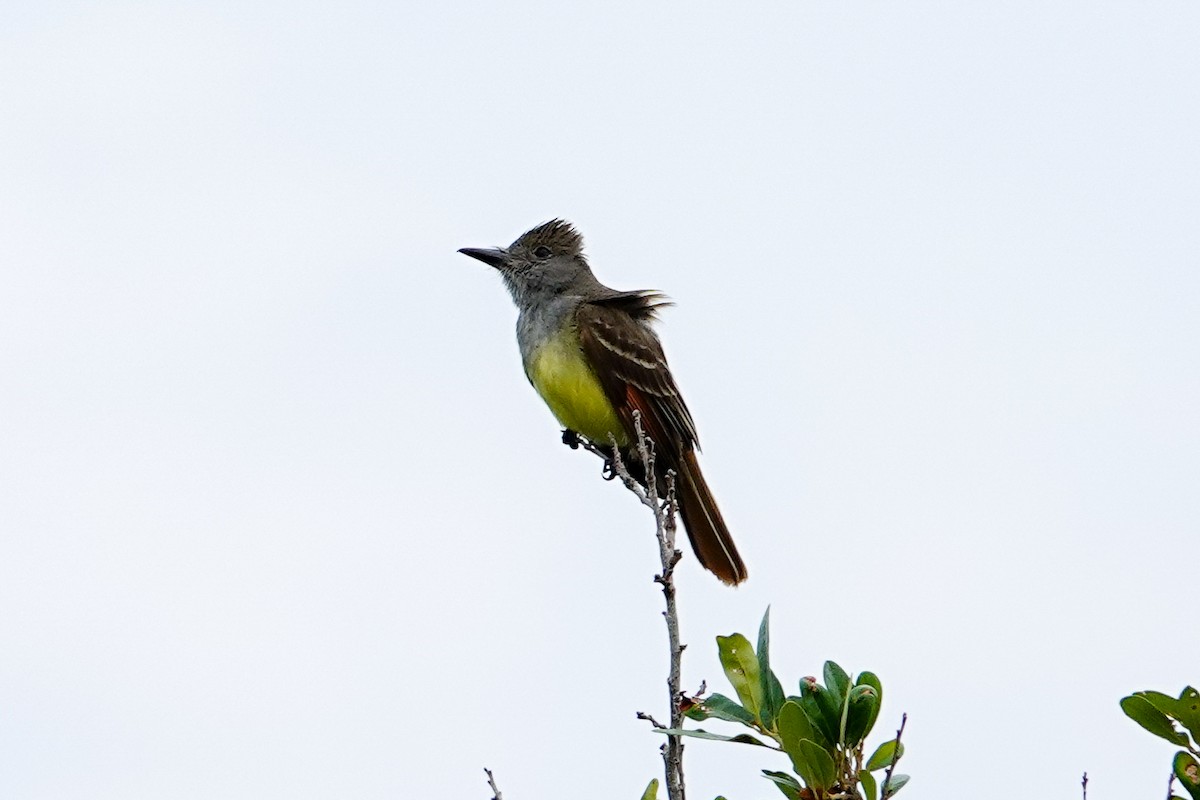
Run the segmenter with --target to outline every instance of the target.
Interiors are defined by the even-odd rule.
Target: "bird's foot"
[[[610,458],[605,458],[603,467],[602,468],[602,478],[606,481],[611,481],[618,477],[614,460]]]

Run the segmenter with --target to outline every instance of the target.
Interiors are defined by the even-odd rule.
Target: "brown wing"
[[[599,377],[606,393],[632,437],[634,411],[640,411],[644,429],[656,445],[658,473],[675,470],[679,479],[676,485],[680,514],[690,541],[700,563],[727,584],[736,585],[747,578],[746,569],[693,453],[697,443],[695,425],[669,370],[659,339],[648,325],[656,309],[665,303],[661,295],[644,292],[626,292],[598,301],[582,303],[576,315],[583,352]]]
[[[627,292],[599,301],[582,303],[577,312],[577,322],[583,351],[629,432],[633,432],[633,410],[640,410],[643,427],[654,442],[663,459],[662,468],[675,468],[682,454],[696,447],[697,437],[694,422],[669,370],[660,342],[648,323],[657,309],[666,303],[660,294],[646,292]]]

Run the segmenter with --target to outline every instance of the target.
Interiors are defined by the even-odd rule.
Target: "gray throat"
[[[573,322],[575,311],[584,300],[582,296],[571,294],[558,294],[539,297],[535,299],[526,297],[523,302],[518,302],[519,314],[516,325],[517,339],[522,359],[527,375],[534,354],[565,325]]]

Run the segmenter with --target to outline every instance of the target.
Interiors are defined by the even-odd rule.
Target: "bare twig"
[[[1173,785],[1176,779],[1173,770],[1169,777],[1168,783],[1167,800],[1172,800],[1173,796]]]
[[[1081,785],[1082,787],[1082,800],[1087,800],[1087,791],[1088,779],[1086,771],[1082,775]]]
[[[655,729],[664,729],[666,728],[651,715],[640,711],[636,713],[636,719],[649,721]]]
[[[659,494],[658,477],[656,473],[654,445],[643,429],[640,412],[633,411],[635,453],[644,473],[645,487],[629,472],[615,439],[611,441],[611,453],[582,437],[564,434],[564,442],[573,447],[580,447],[605,459],[612,472],[654,515],[662,571],[653,578],[662,588],[665,602],[664,616],[667,624],[670,655],[668,685],[670,716],[670,729],[679,730],[683,724],[684,714],[681,704],[681,659],[684,648],[679,639],[679,627],[673,571],[683,554],[675,547],[677,506],[675,492],[675,474],[670,470],[665,477],[665,498]],[[686,800],[682,761],[684,745],[679,735],[668,734],[667,744],[662,748],[668,799]],[[638,719],[649,719],[656,728],[664,728],[647,715],[639,711]]]
[[[881,800],[885,800],[893,794],[890,785],[894,769],[900,755],[900,749],[901,739],[906,722],[907,717],[906,713],[903,713],[900,727],[897,732],[896,739],[896,746],[891,760],[886,771],[880,794]]]
[[[666,609],[664,614],[668,631],[670,654],[670,667],[668,681],[671,725],[674,730],[682,729],[684,716],[680,701],[681,695],[681,668],[682,654],[685,647],[680,641],[675,586],[673,580],[674,567],[680,561],[682,554],[675,547],[676,519],[675,476],[669,472],[666,477],[667,489],[666,513],[660,512],[655,519],[661,519],[661,524],[655,525],[659,533],[660,555],[663,571],[656,579],[662,586]],[[665,763],[667,771],[668,800],[685,800],[685,789],[682,760],[684,747],[681,737],[674,735],[669,737]]]
[[[670,729],[682,728],[684,715],[680,701],[683,696],[681,689],[681,657],[685,646],[680,644],[673,571],[683,554],[675,548],[677,504],[675,494],[675,474],[667,472],[665,501],[658,493],[654,446],[642,427],[640,412],[633,411],[637,457],[645,472],[645,488],[634,478],[625,465],[616,442],[612,440],[610,452],[570,430],[563,432],[563,443],[574,449],[581,448],[605,460],[605,479],[620,477],[624,485],[654,514],[662,571],[654,580],[662,586],[666,604],[666,617],[671,658],[668,685],[670,700]],[[683,744],[679,735],[668,734],[667,744],[662,748],[669,800],[686,800],[682,765]],[[485,768],[489,786],[494,795],[493,800],[502,800],[502,795],[495,783],[492,770]],[[648,714],[637,712],[637,718],[649,721],[657,729],[665,728]]]
[[[502,795],[496,785],[492,771],[487,768],[483,768],[487,776],[488,784],[493,794],[493,800],[502,800]]]

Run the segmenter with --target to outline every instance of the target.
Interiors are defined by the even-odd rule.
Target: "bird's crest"
[[[547,247],[556,253],[568,253],[574,255],[581,255],[583,248],[583,237],[570,222],[559,219],[553,219],[534,228],[521,235],[512,245],[512,249],[520,248],[532,252],[537,248],[541,246]]]

